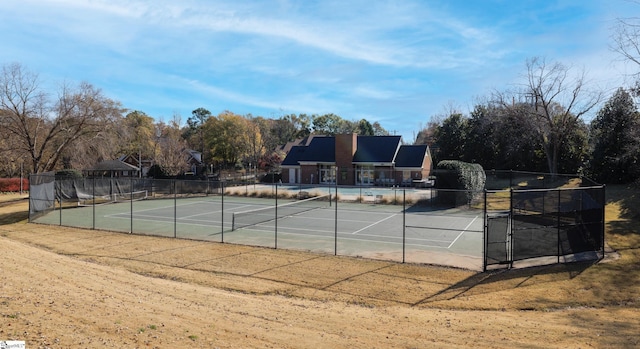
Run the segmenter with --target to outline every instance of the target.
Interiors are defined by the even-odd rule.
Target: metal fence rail
[[[31,175],[32,189],[30,196],[30,222],[149,235],[286,249],[292,249],[410,263],[433,264],[480,270],[513,265],[524,261],[539,260],[543,263],[567,262],[588,255],[602,256],[604,249],[604,186],[564,189],[515,189],[473,192],[432,188],[364,187],[325,185],[308,186],[238,182],[186,180],[161,180],[134,178],[101,178],[57,179],[51,174]],[[233,225],[234,216],[253,211],[273,215],[273,219],[251,219],[257,224]],[[298,211],[284,209],[312,197],[322,197],[329,204]],[[553,256],[553,261],[541,260]]]
[[[513,266],[518,263],[525,264],[537,263],[542,264],[569,262],[578,260],[604,258],[604,226],[605,186],[588,187],[518,190],[510,189],[509,194],[509,210],[487,216],[485,267],[492,267],[500,265]]]

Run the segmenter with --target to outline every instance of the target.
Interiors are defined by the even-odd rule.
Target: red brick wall
[[[432,165],[432,159],[428,150],[423,161],[423,165],[422,178],[426,180],[429,176],[431,171]]]
[[[355,185],[355,180],[352,163],[353,161],[353,157],[357,149],[357,134],[342,134],[335,136],[335,154],[336,166],[338,167],[337,176],[338,185]],[[345,176],[344,169],[347,169]]]
[[[317,184],[318,182],[318,173],[317,166],[315,165],[301,165],[301,169],[300,167],[301,173],[301,184]]]
[[[289,168],[282,168],[281,171],[281,177],[282,183],[290,183],[289,178]]]

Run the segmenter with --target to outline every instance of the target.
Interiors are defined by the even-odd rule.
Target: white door
[[[289,171],[289,184],[293,184],[296,183],[296,169],[290,168]]]
[[[362,166],[357,169],[357,184],[362,185],[373,185],[374,181],[374,172],[373,167],[366,166]]]

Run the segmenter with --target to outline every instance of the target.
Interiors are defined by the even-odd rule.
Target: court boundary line
[[[213,221],[194,219],[194,217],[206,215],[219,215],[226,212],[232,214],[236,210],[246,207],[263,206],[259,204],[229,202],[229,206],[235,207],[189,215],[180,217],[168,217],[161,215],[147,215],[139,213],[170,208],[175,206],[162,206],[132,211],[136,216],[134,220],[150,222],[169,223],[175,219],[178,224],[189,226],[218,228],[221,223],[219,219]],[[398,240],[403,236],[395,235],[385,235],[373,233],[362,234],[363,231],[401,215],[397,212],[382,211],[374,214],[386,214],[386,217],[357,230],[351,231],[338,232],[339,240],[367,242],[366,243],[400,245],[403,243]],[[416,237],[406,238],[413,243],[406,243],[406,246],[412,246],[418,248],[430,248],[451,250],[465,232],[479,232],[475,230],[471,231],[469,229],[477,220],[480,216],[476,215],[462,230],[456,230],[460,233],[452,240],[445,240],[423,237]],[[335,233],[335,230],[323,230],[294,227],[288,227],[284,224],[279,226],[279,234],[300,237],[309,236],[332,239],[327,234]],[[295,218],[301,218],[309,220],[328,221],[333,221],[335,218],[323,217],[305,217],[303,212],[298,214],[283,217],[283,219]],[[105,215],[103,217],[112,219],[129,220],[131,212],[121,212]],[[215,205],[220,205],[216,202],[199,200],[194,202],[185,203],[176,207],[198,204]],[[272,230],[260,229],[253,229],[247,227],[240,229],[255,233],[266,232],[272,233]],[[347,213],[370,214],[375,212],[356,210],[341,210],[340,212]],[[362,223],[368,223],[369,220],[340,219],[341,222]],[[424,215],[420,216],[449,219],[457,217],[442,215]],[[257,228],[264,227],[268,222],[252,226]],[[232,232],[225,227],[223,232]],[[348,238],[356,235],[363,238]],[[323,208],[319,210],[334,210],[330,208]],[[431,228],[427,229],[444,230],[441,228]],[[222,232],[218,232],[210,235],[216,235]],[[470,218],[473,216],[466,216],[463,218]],[[300,233],[296,231],[302,231],[308,233]]]
[[[358,234],[357,237],[374,238],[372,239],[367,239],[349,238],[349,236],[353,236],[353,233],[346,231],[342,232],[338,231],[339,240],[362,241],[376,243],[402,244],[401,242],[385,241],[382,239],[397,240],[402,239],[402,236],[388,236],[376,234]],[[334,235],[327,235],[336,232],[332,230],[322,230],[286,227],[282,227],[283,231],[279,230],[278,234],[302,236],[310,236],[323,238],[334,239]],[[437,243],[450,244],[451,240],[441,240],[430,238],[421,238],[417,237],[408,239],[406,240],[433,242]],[[274,233],[270,230],[260,229],[250,229],[254,227],[260,228],[260,225],[255,225],[253,226],[240,229],[236,231],[244,230],[258,234],[261,233]],[[415,246],[441,248],[444,249],[450,249],[450,247],[427,244],[406,244]],[[297,233],[297,231],[308,231],[312,234]],[[321,233],[319,234],[314,234],[312,233]],[[323,233],[328,234],[326,235],[322,234]]]
[[[448,248],[451,248],[456,242],[468,229],[478,218],[480,216],[476,216],[460,233],[449,246]]]
[[[371,224],[360,229],[354,232],[350,234],[355,235],[362,231],[363,231],[371,227],[381,223],[398,215],[396,214],[392,214],[394,215],[391,215]]]
[[[339,236],[338,240],[343,240],[363,242],[364,241],[368,243],[383,244],[402,245],[402,241],[385,241],[373,239],[362,239],[354,238],[352,233],[346,232],[338,232]],[[301,236],[313,236],[319,238],[325,238],[330,241],[333,241],[334,236],[314,234],[309,235],[293,232],[280,232],[277,234]],[[422,248],[433,248],[450,250],[450,248],[446,246],[442,246],[427,244],[406,243],[405,246],[412,246]],[[449,241],[419,238],[411,238],[410,240],[426,241],[433,242],[441,242],[445,244],[449,243]],[[243,230],[252,231],[258,233],[273,233],[272,231],[255,229],[245,229]],[[379,235],[363,234],[359,234],[358,237],[383,237]],[[402,237],[384,236],[387,238],[395,240],[403,239]],[[317,230],[309,230],[307,231],[318,232]]]

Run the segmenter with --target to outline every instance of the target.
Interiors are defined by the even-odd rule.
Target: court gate
[[[490,199],[485,205],[485,231],[484,270],[505,267],[510,268],[518,264],[527,265],[539,265],[598,259],[604,258],[604,226],[605,186],[595,186],[593,187],[559,188],[551,189],[510,189],[508,197],[509,211],[489,210],[502,205],[490,202],[495,192],[487,192],[484,200]]]

